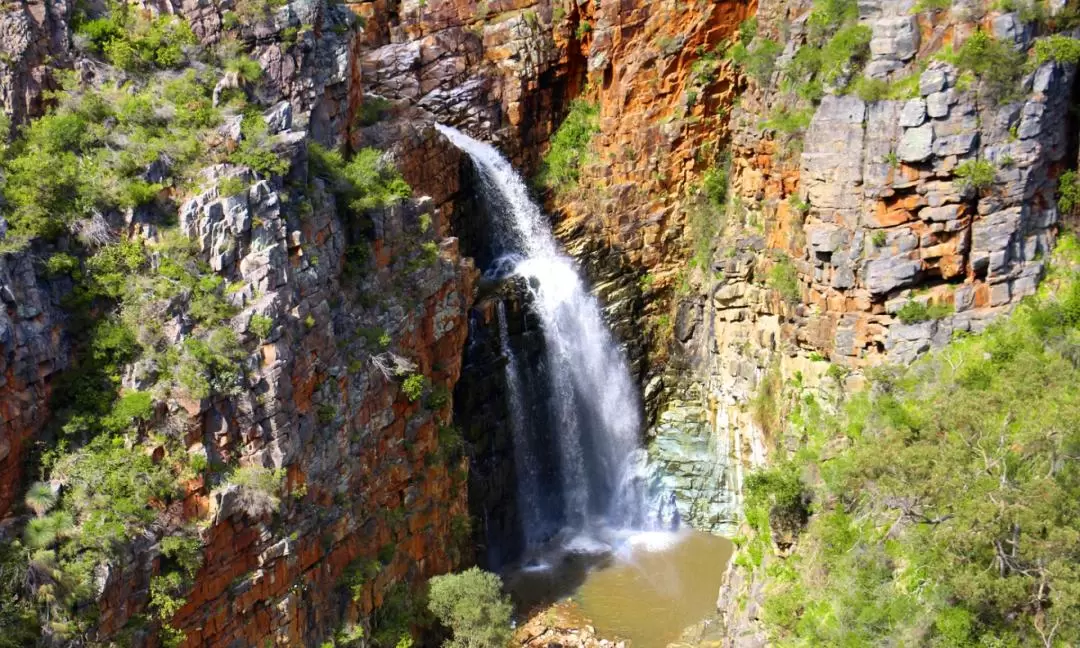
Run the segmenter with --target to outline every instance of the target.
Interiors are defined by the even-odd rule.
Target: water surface
[[[728,539],[699,532],[687,532],[674,540],[667,534],[643,534],[635,538],[608,567],[591,571],[574,598],[584,616],[590,620],[601,636],[627,639],[634,648],[662,648],[679,637],[686,628],[702,620],[715,611],[717,598],[733,545]]]

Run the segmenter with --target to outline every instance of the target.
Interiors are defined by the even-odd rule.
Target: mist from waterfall
[[[525,392],[522,368],[510,349],[503,304],[498,307],[502,353],[507,356],[506,377],[517,474],[518,500],[528,546],[544,541],[543,532],[557,524],[574,531],[600,529],[641,528],[648,525],[647,504],[639,488],[633,487],[634,476],[644,463],[644,451],[640,448],[641,404],[622,349],[616,343],[602,318],[600,305],[578,273],[572,261],[560,249],[543,212],[532,199],[523,180],[496,149],[449,127],[438,125],[438,130],[471,158],[479,176],[484,197],[492,212],[495,244],[500,258],[494,265],[524,280],[532,296],[532,306],[540,320],[545,348],[546,404],[552,430],[530,430],[526,402],[540,390]],[[538,506],[539,490],[557,485],[541,484],[534,459],[539,443],[555,444],[562,509],[556,512]]]

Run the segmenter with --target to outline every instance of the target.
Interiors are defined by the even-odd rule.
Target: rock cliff
[[[467,161],[430,126],[441,121],[498,144],[525,171],[535,172],[574,99],[596,106],[596,124],[575,184],[545,193],[558,236],[588,275],[632,361],[652,425],[647,433],[656,482],[674,492],[682,517],[703,530],[735,529],[743,471],[763,464],[787,443],[775,414],[778,385],[797,376],[812,388],[859,385],[861,369],[885,362],[907,363],[960,332],[979,331],[1036,289],[1058,229],[1057,178],[1077,159],[1077,131],[1068,112],[1075,96],[1076,67],[1050,58],[1017,76],[1008,98],[991,97],[952,53],[983,31],[1025,53],[1038,35],[1018,14],[970,0],[947,10],[917,11],[915,2],[860,1],[853,23],[867,34],[860,61],[804,93],[790,74],[802,46],[819,40],[809,0],[684,2],[532,0],[378,0],[337,4],[313,0],[259,3],[162,0],[139,5],[149,15],[176,15],[189,23],[200,47],[236,47],[264,70],[256,84],[223,75],[213,93],[242,89],[263,116],[285,169],[270,175],[227,164],[208,165],[191,189],[173,196],[176,225],[235,311],[227,320],[237,339],[242,389],[208,397],[154,390],[161,368],[138,360],[124,367],[120,389],[154,392],[154,414],[136,442],[158,461],[179,452],[203,457],[210,468],[185,480],[182,497],[153,504],[155,522],[93,573],[100,616],[81,631],[80,642],[127,636],[149,646],[158,639],[139,623],[150,612],[153,578],[169,565],[161,540],[194,527],[203,560],[169,621],[189,645],[314,645],[346,626],[374,630],[400,590],[472,560],[468,510],[513,498],[502,386],[492,377],[500,362],[491,303],[475,303],[484,236]],[[68,236],[5,253],[0,261],[2,380],[0,384],[0,510],[5,538],[16,538],[33,515],[20,504],[30,481],[49,477],[39,458],[54,439],[49,404],[62,375],[85,358],[68,304],[75,280],[48,270],[46,259],[79,248]],[[44,114],[65,67],[87,84],[103,85],[115,74],[74,35],[75,7],[25,1],[0,10],[0,104],[17,125]],[[335,199],[333,182],[320,172],[319,145],[380,149],[412,188],[413,198],[357,219]],[[227,482],[225,467],[254,466],[283,475],[280,506],[254,515],[245,505],[245,486]],[[164,227],[133,212],[108,214],[108,239],[162,244]],[[193,331],[185,307],[166,303],[159,311],[168,346],[182,347]],[[729,53],[740,44],[754,53],[768,40],[778,48],[757,68]],[[236,114],[215,139],[234,149],[243,139],[243,117]],[[453,422],[463,423],[473,457],[470,480]],[[470,329],[479,351],[458,387]],[[491,529],[514,527],[511,505],[497,511]],[[733,624],[754,637],[752,606]],[[511,331],[528,338],[529,321]]]

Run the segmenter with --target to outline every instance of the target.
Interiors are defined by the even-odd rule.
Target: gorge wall
[[[474,515],[484,500],[514,501],[508,437],[479,435],[503,426],[505,387],[492,378],[500,366],[495,307],[483,299],[472,257],[483,258],[484,234],[468,161],[430,126],[441,121],[501,147],[520,169],[533,172],[575,98],[597,106],[598,117],[578,182],[546,194],[559,239],[585,270],[642,386],[651,427],[647,433],[657,481],[674,492],[682,516],[703,530],[734,530],[743,471],[766,463],[786,442],[769,400],[782,381],[798,377],[813,388],[859,385],[861,369],[887,361],[906,363],[961,331],[977,331],[1035,290],[1057,231],[1056,178],[1076,160],[1076,137],[1068,112],[1076,81],[1074,67],[1048,60],[1019,80],[1019,99],[990,102],[955,63],[934,56],[983,29],[1025,50],[1035,35],[1017,15],[973,0],[948,11],[914,12],[916,2],[859,2],[857,22],[872,31],[862,75],[908,89],[894,98],[833,91],[807,100],[785,84],[783,69],[812,36],[808,0],[719,1],[380,0],[340,4],[308,0],[273,4],[238,22],[234,2],[144,2],[146,12],[183,17],[204,48],[235,41],[265,71],[249,92],[287,169],[266,178],[236,166],[208,165],[204,185],[170,196],[179,226],[235,311],[226,324],[238,338],[243,375],[235,392],[200,398],[162,385],[159,367],[135,360],[123,369],[122,389],[153,392],[153,417],[134,424],[133,443],[159,462],[199,455],[210,468],[186,476],[181,497],[152,503],[155,519],[92,573],[99,616],[76,633],[82,645],[128,635],[139,645],[156,645],[155,622],[147,626],[153,578],[169,566],[160,542],[174,534],[197,537],[203,561],[170,620],[188,645],[315,645],[353,624],[375,632],[399,591],[473,560],[467,538],[485,541]],[[78,238],[70,234],[2,255],[0,511],[4,539],[18,538],[33,515],[21,502],[30,481],[51,478],[38,459],[55,437],[49,403],[62,376],[86,357],[66,306],[76,279],[45,270],[55,253],[82,255]],[[43,114],[64,67],[76,70],[82,83],[103,85],[118,76],[72,34],[73,6],[23,1],[0,10],[0,104],[17,125]],[[383,150],[412,188],[413,199],[355,218],[336,199],[311,143]],[[225,466],[254,466],[283,475],[279,507],[258,515],[244,510],[248,487],[228,482]],[[110,240],[162,244],[165,227],[135,210],[106,214]],[[181,346],[192,334],[187,300],[147,310],[162,321],[166,345]],[[723,56],[732,42],[758,47],[767,38],[785,43],[759,75]],[[976,159],[993,165],[990,183],[972,186],[959,171]],[[451,419],[476,424],[464,433],[474,457],[468,471]],[[215,138],[234,149],[244,138],[238,115]],[[510,333],[526,340],[535,327],[511,307]],[[470,330],[482,351],[459,384]],[[753,606],[730,624],[754,641]],[[231,193],[207,187],[227,177],[248,187]],[[515,512],[508,506],[491,524],[512,529]],[[421,393],[406,394],[404,377],[421,376]],[[935,316],[900,318],[905,307]]]

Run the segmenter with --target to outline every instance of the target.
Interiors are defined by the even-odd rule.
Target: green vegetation
[[[952,63],[960,70],[975,75],[981,82],[980,91],[989,98],[1002,102],[1013,100],[1020,91],[1020,79],[1026,69],[1024,53],[1018,52],[1010,42],[997,40],[984,31],[980,30],[970,36],[954,54],[943,54],[943,58]]]
[[[413,374],[406,377],[401,385],[402,391],[410,402],[415,402],[420,399],[427,385],[427,379],[421,374]]]
[[[801,297],[801,292],[797,269],[791,259],[783,254],[772,266],[768,274],[768,286],[777,291],[784,300],[790,303],[797,303]]]
[[[599,107],[577,98],[571,104],[568,115],[551,139],[550,149],[544,157],[538,180],[545,187],[557,193],[562,193],[577,188],[582,166],[589,160],[589,145],[592,137],[598,130]]]
[[[1036,40],[1034,47],[1034,62],[1039,65],[1051,60],[1059,63],[1075,65],[1080,61],[1080,39],[1058,34]]]
[[[147,17],[133,6],[123,2],[110,3],[110,11],[106,16],[83,22],[77,26],[77,32],[88,40],[93,50],[104,55],[110,63],[123,70],[130,72],[146,72],[155,69],[177,68],[187,62],[183,48],[197,44],[197,40],[189,25],[180,18],[169,15],[162,15],[152,19]]]
[[[903,324],[912,324],[925,321],[942,319],[953,313],[953,305],[940,303],[927,304],[919,301],[909,300],[897,312],[897,316]]]
[[[952,0],[919,0],[913,9],[915,13],[944,11],[952,8]]]
[[[711,264],[717,236],[722,229],[727,209],[728,178],[730,170],[730,155],[722,154],[703,174],[702,183],[698,191],[698,200],[690,207],[689,220],[690,231],[693,238],[693,254],[690,261],[692,266],[708,270]]]
[[[994,183],[997,170],[993,164],[986,160],[970,160],[960,163],[954,171],[958,184],[963,188],[980,191],[989,187]]]
[[[885,368],[872,373],[873,387],[849,397],[834,416],[812,394],[793,385],[789,423],[801,449],[787,462],[747,480],[746,514],[752,537],[740,537],[740,566],[764,566],[769,576],[762,615],[773,645],[1069,646],[1080,642],[1080,474],[1076,459],[1080,443],[1080,396],[1074,388],[1080,377],[1080,247],[1072,237],[1063,239],[1042,292],[982,334],[967,336],[907,368]],[[790,547],[792,519],[800,532],[791,557],[762,559],[774,546]],[[802,526],[800,507],[812,502],[809,523]]]
[[[240,509],[247,515],[254,518],[258,518],[276,512],[280,505],[284,484],[285,473],[284,469],[271,470],[260,466],[246,465],[236,468],[228,477],[225,484],[239,487],[239,496],[237,500]]]
[[[877,248],[882,248],[886,245],[887,241],[887,235],[885,231],[881,230],[874,231],[872,238],[872,244]]]
[[[474,567],[464,572],[433,577],[429,582],[428,607],[442,625],[453,631],[453,638],[443,643],[444,648],[505,648],[511,637],[511,616],[513,609],[508,597],[503,594],[501,579],[496,575]]]
[[[871,29],[866,25],[858,24],[858,9],[856,0],[817,0],[807,22],[808,42],[799,48],[789,65],[784,70],[785,89],[794,90],[803,99],[813,102],[819,101],[828,87],[844,91],[859,76],[858,72],[869,56]]]
[[[1080,175],[1074,170],[1069,170],[1062,173],[1058,181],[1058,190],[1059,194],[1058,205],[1060,212],[1064,215],[1075,215],[1080,207]]]
[[[357,122],[362,126],[370,126],[384,119],[387,113],[392,106],[391,102],[383,98],[376,95],[366,95],[357,113]]]
[[[741,40],[732,47],[728,54],[732,62],[746,75],[754,79],[757,84],[764,87],[768,85],[775,69],[776,60],[783,48],[781,44],[770,39],[762,38],[746,43]]]
[[[356,216],[361,216],[369,210],[387,207],[411,196],[412,190],[394,166],[388,163],[378,149],[364,147],[347,161],[340,151],[330,151],[313,142],[309,147],[313,174],[329,182],[330,186],[340,206]]]
[[[264,315],[256,314],[251,317],[249,325],[249,331],[255,335],[261,340],[267,339],[273,328],[273,319]]]

